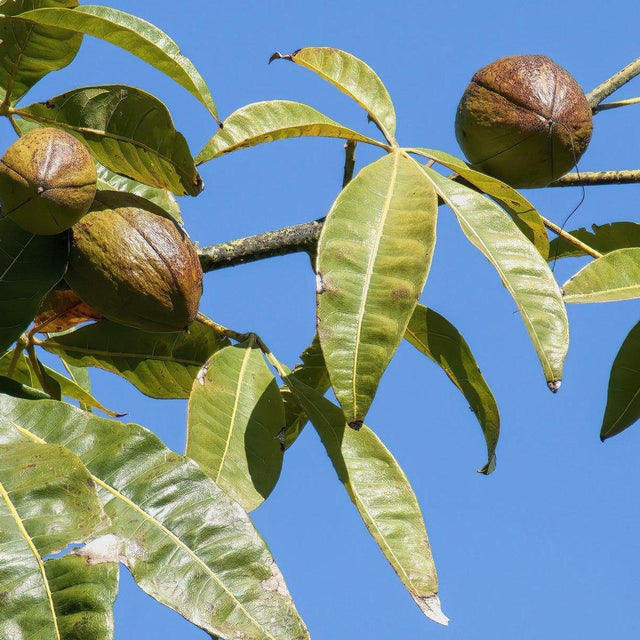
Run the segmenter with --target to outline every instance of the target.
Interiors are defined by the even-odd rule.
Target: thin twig
[[[612,170],[608,171],[569,173],[560,178],[549,185],[550,187],[589,186],[620,184],[627,184],[640,183],[640,170]]]
[[[602,103],[592,109],[594,114],[603,111],[621,107],[640,103],[640,97],[635,97],[637,98],[633,98],[612,102]]]
[[[599,85],[587,94],[587,100],[592,109],[596,108],[602,101],[640,73],[640,58],[638,58]]]
[[[585,253],[595,258],[601,258],[603,254],[600,253],[588,245],[587,245],[574,236],[563,229],[551,221],[541,216],[544,226],[546,227],[565,240],[580,249]]]

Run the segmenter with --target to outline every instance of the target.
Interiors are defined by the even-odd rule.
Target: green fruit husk
[[[202,291],[202,271],[197,253],[185,232],[157,206],[141,197],[114,191],[99,191],[89,213],[73,227],[69,265],[65,278],[68,284],[87,305],[114,322],[150,331],[161,332],[174,332],[186,329],[196,316]]]
[[[2,216],[7,215],[22,228],[31,233],[43,235],[53,235],[69,229],[88,211],[96,192],[97,171],[92,156],[84,144],[71,135],[59,129],[49,128],[38,128],[27,133],[11,145],[0,160],[0,201],[2,205]]]

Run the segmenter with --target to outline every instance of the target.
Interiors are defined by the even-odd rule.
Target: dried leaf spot
[[[363,425],[363,421],[361,420],[356,420],[349,423],[349,427],[356,431],[359,431]]]
[[[412,295],[408,288],[401,287],[399,288],[392,289],[390,294],[391,300],[394,303],[408,298]]]
[[[276,593],[281,596],[290,599],[290,595],[287,588],[282,574],[274,561],[270,568],[272,572],[272,576],[269,578],[261,581],[261,585],[264,590],[272,593]]]

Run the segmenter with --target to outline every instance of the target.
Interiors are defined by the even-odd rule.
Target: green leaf
[[[87,558],[72,555],[68,555],[61,558],[49,559],[44,564],[48,582],[50,587],[60,635],[65,640],[113,640],[114,627],[113,606],[118,592],[119,568],[118,563],[109,563],[91,564]]]
[[[182,55],[177,44],[156,26],[142,19],[118,10],[102,6],[84,5],[76,9],[54,8],[44,8],[24,13],[23,17],[43,25],[55,26],[102,39],[127,51],[153,66],[185,88],[201,102],[217,120],[217,110],[209,89],[204,80],[189,59]]]
[[[600,435],[602,441],[620,433],[640,419],[640,321],[631,330],[625,339],[613,363],[609,379],[607,403],[603,419]]]
[[[6,15],[15,16],[30,10],[42,8],[78,7],[78,0],[0,0],[0,13]]]
[[[221,349],[209,359],[194,382],[188,407],[186,455],[196,461],[207,475],[212,479],[248,512],[260,506],[272,491],[278,480],[283,462],[283,453],[278,436],[284,426],[284,407],[276,381],[253,338],[243,343]]]
[[[640,297],[640,247],[615,250],[589,263],[565,283],[562,287],[564,298],[567,303],[589,303],[617,301],[631,299]]]
[[[58,70],[66,66],[75,58],[82,41],[82,34],[76,33],[53,27],[40,25],[16,16],[0,15],[0,101],[9,104],[15,104],[29,89],[50,72]],[[4,6],[0,6],[0,12],[5,13]]]
[[[507,184],[493,177],[475,170],[462,160],[448,153],[433,149],[418,148],[407,150],[425,156],[454,171],[461,177],[477,189],[499,201],[501,205],[528,239],[534,244],[544,259],[549,257],[549,239],[541,216],[532,204],[518,191]]]
[[[77,457],[61,445],[28,441],[12,423],[13,415],[0,410],[0,532],[0,545],[3,561],[0,565],[0,593],[2,597],[2,613],[0,617],[0,638],[61,638],[58,620],[59,612],[55,607],[51,586],[43,561],[44,556],[58,552],[69,544],[83,541],[108,523],[89,473]]]
[[[49,367],[42,365],[45,372],[49,376],[58,384],[62,395],[77,401],[82,405],[97,409],[112,417],[121,417],[126,414],[116,412],[108,409],[101,404],[94,396],[75,381],[69,378]]]
[[[494,397],[482,374],[468,345],[456,328],[445,318],[433,310],[418,304],[405,333],[405,338],[422,353],[439,365],[457,388],[461,391],[481,426],[487,447],[488,459],[486,465],[478,471],[488,475],[495,469],[495,453],[500,431],[500,418],[498,408]]]
[[[582,228],[569,232],[590,247],[601,253],[608,253],[615,250],[630,247],[640,247],[640,223],[619,221],[603,225],[592,224],[592,231]],[[549,257],[553,260],[566,257],[578,257],[587,255],[579,248],[559,236],[551,242]]]
[[[189,326],[189,331],[172,334],[149,332],[116,324],[105,319],[65,334],[54,336],[42,342],[41,347],[60,356],[73,365],[100,368],[124,377],[146,395],[157,398],[188,398],[194,381],[200,369],[211,355],[229,343],[212,329],[196,321]]]
[[[399,152],[393,152],[364,168],[340,193],[325,221],[318,244],[318,333],[334,391],[350,424],[362,421],[373,399],[381,377],[400,342],[427,277],[433,253],[437,212],[436,192],[424,178],[419,165]]]
[[[516,302],[541,363],[550,390],[556,392],[560,386],[564,361],[568,350],[569,338],[568,318],[560,290],[546,262],[535,248],[520,232],[511,218],[493,201],[465,186],[449,180],[430,168],[423,167],[425,176],[433,183],[439,194],[455,214],[465,235],[487,258],[496,269],[503,283]]]
[[[295,366],[290,375],[307,386],[317,391],[322,395],[331,387],[329,377],[317,334],[316,334],[310,346],[300,355],[301,363]],[[301,433],[308,420],[306,413],[287,385],[283,385],[280,389],[284,403],[285,411],[285,449],[289,448]]]
[[[341,125],[310,106],[301,103],[282,100],[274,100],[255,103],[240,108],[225,119],[223,125],[208,142],[196,158],[196,162],[200,164],[227,153],[271,141],[303,136],[332,137],[368,143],[380,146],[379,142]]]
[[[165,105],[152,95],[139,89],[122,85],[110,85],[78,88],[42,103],[38,103],[16,110],[20,117],[33,120],[43,125],[59,127],[75,135],[86,143],[97,160],[109,169],[139,182],[161,189],[167,189],[179,195],[198,195],[203,189],[202,180],[197,171],[187,143],[183,135],[175,130],[170,114]]]
[[[96,187],[100,190],[114,190],[132,193],[152,202],[161,208],[170,216],[179,223],[182,223],[180,208],[174,196],[170,191],[150,186],[115,173],[97,162],[98,181]]]
[[[45,400],[24,400],[0,394],[0,415],[9,417],[26,436],[65,446],[81,456],[97,485],[105,510],[113,522],[109,532],[113,538],[117,556],[126,564],[140,587],[153,597],[213,635],[251,640],[304,640],[309,636],[295,609],[281,574],[264,542],[243,510],[200,470],[196,463],[169,450],[155,435],[139,426],[98,417],[64,403]]]
[[[0,219],[0,353],[4,352],[27,328],[35,316],[41,303],[51,288],[61,280],[66,269],[69,249],[67,233],[50,236],[34,235],[23,230],[8,218]]]
[[[313,71],[356,101],[368,114],[371,120],[374,121],[390,144],[395,144],[396,117],[393,104],[386,88],[375,72],[365,63],[347,52],[330,47],[306,47],[298,50],[288,55],[274,54],[271,59],[286,59]]]
[[[17,357],[12,373],[9,376],[9,370],[14,357],[14,351],[9,351],[0,358],[0,375],[9,377],[22,384],[30,386],[34,386],[38,383],[33,376],[27,358],[24,353],[20,353]]]
[[[309,417],[321,438],[339,478],[359,512],[367,528],[423,613],[432,620],[446,625],[449,621],[440,608],[437,574],[423,519],[417,499],[406,476],[395,459],[373,432],[364,425],[358,432],[349,428],[341,410],[327,399],[292,376],[287,376],[286,381]]]

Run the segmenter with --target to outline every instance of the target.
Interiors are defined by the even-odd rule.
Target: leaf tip
[[[274,60],[281,59],[288,59],[290,60],[293,54],[282,54],[278,51],[275,51],[270,57],[267,64],[271,64]]]
[[[414,600],[424,614],[426,616],[433,621],[438,623],[444,626],[448,626],[449,619],[442,611],[440,600],[437,594],[434,594],[430,596],[418,596],[412,595]]]
[[[562,383],[562,379],[555,379],[557,380],[552,380],[547,383],[548,387],[553,394],[557,393],[560,388]]]

